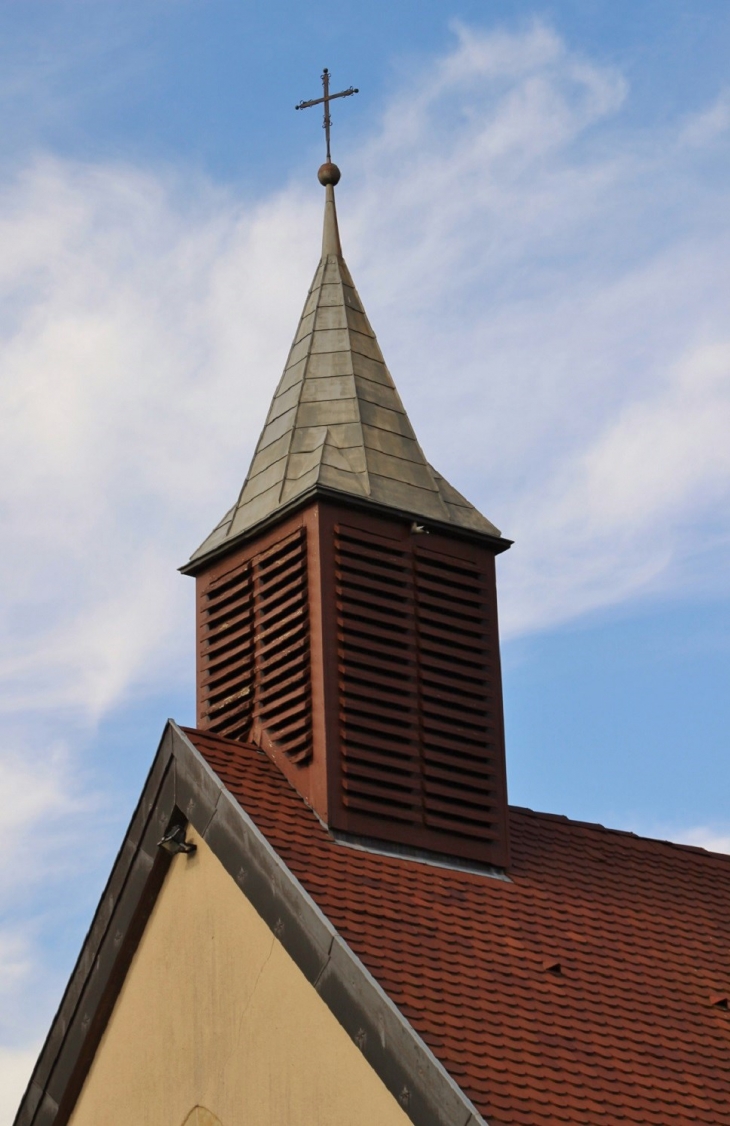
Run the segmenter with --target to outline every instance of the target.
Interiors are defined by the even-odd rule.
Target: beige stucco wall
[[[207,846],[191,833],[199,847],[194,857],[176,856],[147,927],[71,1119],[71,1126],[182,1126],[188,1119],[191,1126],[266,1126],[406,1126],[409,1119]],[[198,1106],[209,1113],[192,1112]]]

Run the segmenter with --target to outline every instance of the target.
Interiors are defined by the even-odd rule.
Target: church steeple
[[[318,172],[326,192],[322,253],[285,367],[238,500],[182,570],[198,578],[198,725],[225,737],[256,743],[271,757],[334,833],[498,865],[508,862],[507,811],[494,559],[510,542],[429,465],[418,443],[342,255],[334,195],[340,172],[329,160]]]
[[[319,170],[326,194],[321,257],[293,341],[289,356],[245,481],[235,505],[193,555],[195,562],[235,541],[258,524],[317,492],[341,493],[442,525],[462,528],[496,538],[501,533],[428,464],[401,401],[341,251],[334,191],[340,170],[328,163]]]

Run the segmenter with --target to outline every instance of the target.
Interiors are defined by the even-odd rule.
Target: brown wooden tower
[[[494,557],[511,543],[428,464],[413,431],[341,253],[334,194],[340,172],[329,163],[319,171],[326,193],[322,255],[247,478],[235,504],[183,569],[197,581],[197,726],[231,739],[255,743],[273,759],[330,830],[338,834],[500,866],[508,863],[507,803]]]

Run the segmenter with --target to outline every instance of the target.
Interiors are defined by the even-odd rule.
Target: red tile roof
[[[512,863],[509,881],[361,851],[335,842],[268,758],[254,748],[188,730],[190,738],[324,912],[492,1126],[610,1126],[636,1124],[730,1126],[730,1011],[721,1004],[730,994],[730,858],[517,808],[511,810]]]

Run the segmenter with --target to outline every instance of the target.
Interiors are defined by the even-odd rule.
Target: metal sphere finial
[[[340,181],[341,175],[340,168],[330,161],[326,161],[318,170],[318,179],[323,186],[335,185]]]

